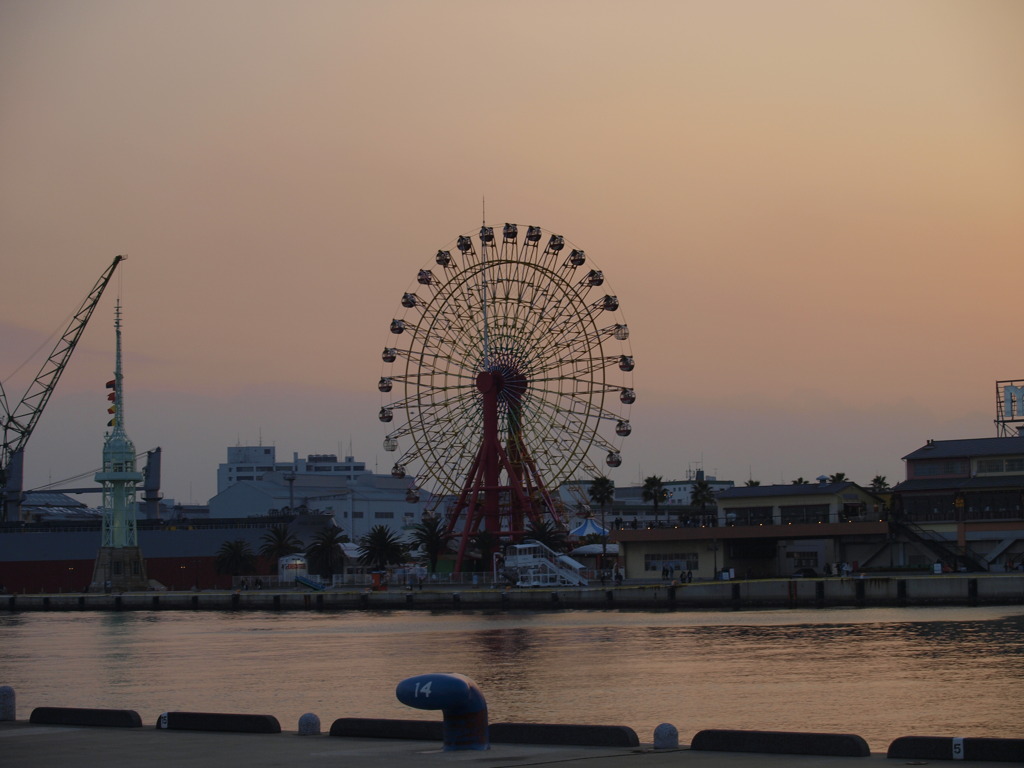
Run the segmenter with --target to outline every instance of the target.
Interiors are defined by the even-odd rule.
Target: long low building
[[[717,510],[713,524],[616,531],[611,538],[619,543],[621,556],[628,578],[658,578],[665,567],[677,573],[689,571],[695,579],[719,578],[724,572],[735,578],[760,578],[786,576],[810,570],[824,574],[826,563],[831,571],[834,563],[856,564],[870,557],[889,530],[881,499],[851,482],[742,487],[727,489],[716,496]]]
[[[773,577],[816,573],[824,576],[846,566],[852,571],[1010,571],[1024,568],[1024,440],[1020,436],[929,442],[905,457],[907,478],[888,493],[874,493],[851,482],[738,487],[724,490],[716,496],[716,516],[703,526],[613,531],[611,539],[621,544],[621,559],[629,578],[658,578],[666,567],[698,578],[739,577]]]

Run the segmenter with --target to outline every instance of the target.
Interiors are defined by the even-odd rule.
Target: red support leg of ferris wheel
[[[535,523],[542,518],[528,487],[524,485],[521,471],[526,462],[513,464],[499,438],[499,396],[504,392],[514,401],[518,395],[506,386],[505,378],[499,371],[483,371],[477,376],[476,385],[482,396],[483,424],[481,444],[458,500],[449,515],[446,529],[452,535],[464,510],[465,520],[459,539],[459,545],[454,572],[460,574],[470,540],[481,531],[488,533],[496,540],[504,536],[516,541],[522,537],[524,516]],[[536,477],[529,485],[538,487],[544,505],[553,511],[554,506]],[[520,444],[517,454],[522,452],[521,439],[512,438]],[[503,469],[505,473],[505,483],[501,482]]]

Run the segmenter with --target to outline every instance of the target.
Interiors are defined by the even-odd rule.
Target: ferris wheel
[[[439,250],[430,268],[420,269],[413,287],[402,296],[400,314],[392,320],[378,387],[383,397],[378,419],[395,426],[384,439],[384,449],[398,454],[392,472],[395,477],[415,476],[415,489],[430,490],[434,507],[447,498],[450,507],[474,507],[477,497],[491,493],[493,504],[483,526],[494,533],[521,533],[523,514],[533,519],[538,506],[562,525],[560,506],[547,492],[581,472],[596,477],[598,463],[613,467],[621,465],[620,443],[632,431],[627,412],[636,398],[631,375],[634,363],[617,297],[606,290],[603,272],[589,265],[585,251],[567,245],[563,237],[530,225],[521,239],[517,224],[505,224],[499,238],[488,225],[475,237],[461,234],[447,250]],[[521,509],[502,523],[491,519],[518,505]],[[477,527],[470,513],[466,529]]]

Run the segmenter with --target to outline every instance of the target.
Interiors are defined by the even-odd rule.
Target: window
[[[950,475],[966,475],[969,471],[969,461],[962,459],[954,460],[915,461],[912,465],[914,477]]]
[[[375,519],[394,519],[394,512],[377,512],[373,515]]]
[[[806,568],[813,568],[817,569],[819,565],[818,558],[818,552],[814,551],[787,551],[786,558],[791,559],[793,569]]]
[[[829,504],[814,504],[812,505],[800,505],[784,506],[780,507],[782,524],[815,523],[821,522],[826,524],[829,520]]]
[[[1024,472],[1024,458],[1009,458],[1005,460],[1005,472]]]
[[[698,570],[699,566],[699,553],[686,553],[664,554],[656,553],[658,554],[645,554],[645,571],[661,572],[665,568],[670,567],[677,571]]]
[[[955,511],[952,492],[941,494],[927,494],[917,495],[909,494],[903,497],[903,509],[905,518],[913,522],[937,522],[955,520]]]
[[[746,526],[771,525],[773,522],[773,508],[770,506],[762,507],[738,507],[725,510],[725,524],[728,526]]]
[[[999,473],[1003,471],[1003,459],[982,459],[978,461],[977,471],[979,474],[986,473]]]

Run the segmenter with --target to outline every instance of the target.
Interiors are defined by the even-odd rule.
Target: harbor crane
[[[2,444],[0,448],[0,522],[14,522],[22,520],[21,507],[24,494],[23,487],[24,450],[54,389],[69,361],[103,293],[119,263],[126,257],[118,255],[100,277],[73,316],[70,322],[20,401],[13,409],[9,408],[6,394],[0,382],[0,414],[2,433]]]

